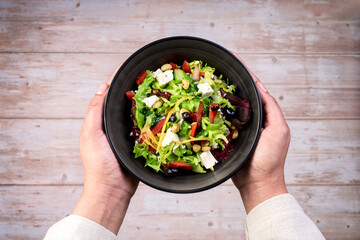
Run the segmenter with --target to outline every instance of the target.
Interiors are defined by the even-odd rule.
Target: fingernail
[[[97,93],[96,91],[96,95],[101,95],[106,92],[106,91],[108,88],[109,87],[107,83],[102,83],[99,87]]]
[[[260,89],[264,92],[268,92],[264,85],[263,85],[261,81],[258,81],[258,85]]]

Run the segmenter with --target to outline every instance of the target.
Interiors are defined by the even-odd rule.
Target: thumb
[[[106,83],[102,83],[99,87],[99,88],[89,105],[86,116],[84,120],[83,126],[87,133],[88,132],[95,132],[99,130],[103,131],[103,118],[104,104],[107,91],[109,87],[110,86]]]

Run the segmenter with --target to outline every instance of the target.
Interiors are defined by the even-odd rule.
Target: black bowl
[[[162,39],[151,43],[138,50],[126,60],[116,74],[112,82],[107,95],[104,112],[104,123],[107,136],[114,153],[121,165],[145,184],[160,190],[177,193],[191,193],[206,190],[216,186],[227,180],[241,168],[250,157],[257,143],[261,128],[262,118],[262,104],[256,86],[251,76],[243,64],[230,52],[221,46],[210,41],[194,37],[185,37],[181,36]],[[131,103],[126,97],[126,91],[136,88],[135,80],[139,74],[148,69],[154,71],[164,64],[169,62],[182,63],[183,59],[189,62],[193,60],[201,60],[210,66],[215,67],[217,75],[223,74],[224,79],[229,78],[230,82],[236,86],[238,96],[249,100],[252,108],[252,120],[245,130],[240,131],[239,137],[236,141],[235,149],[225,161],[215,165],[215,171],[202,174],[196,173],[171,177],[158,173],[149,168],[144,168],[145,161],[141,159],[135,159],[132,151],[133,143],[127,138],[132,126],[132,122],[129,117],[130,113]]]

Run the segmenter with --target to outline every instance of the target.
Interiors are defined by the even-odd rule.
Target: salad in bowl
[[[238,137],[240,132],[251,119],[251,109],[249,101],[233,95],[235,91],[235,86],[230,84],[228,78],[226,82],[221,75],[217,76],[214,68],[199,60],[188,63],[185,59],[180,66],[172,62],[164,64],[155,70],[146,70],[136,79],[137,89],[126,92],[126,96],[131,102],[131,118],[134,124],[129,135],[134,144],[133,151],[135,158],[145,158],[145,167],[149,167],[156,171],[170,176],[191,171],[197,173],[205,173],[209,171],[214,171],[214,166],[220,162],[225,161],[234,148],[234,142]]]

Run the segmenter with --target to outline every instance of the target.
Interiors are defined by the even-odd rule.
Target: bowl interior
[[[231,53],[217,44],[201,39],[189,37],[174,37],[156,41],[144,47],[136,52],[124,63],[115,76],[109,90],[106,101],[104,117],[106,133],[115,155],[124,167],[143,182],[153,187],[164,191],[180,193],[185,193],[196,192],[208,189],[217,185],[229,179],[245,162],[250,156],[256,144],[259,135],[262,117],[262,112],[260,99],[255,85],[249,73],[238,59]],[[201,60],[216,69],[216,75],[222,74],[224,79],[229,78],[230,82],[235,85],[237,90],[236,95],[249,100],[252,108],[252,120],[246,129],[240,131],[239,137],[236,142],[235,149],[225,162],[217,164],[214,172],[209,171],[205,174],[198,174],[194,173],[186,175],[173,177],[168,177],[160,173],[155,173],[151,168],[144,168],[145,161],[141,159],[135,159],[132,151],[133,147],[131,142],[126,136],[130,132],[132,125],[130,117],[131,102],[125,96],[126,91],[136,88],[135,80],[139,74],[148,69],[154,71],[164,63],[173,62],[181,65],[183,60],[191,61],[194,60]]]

